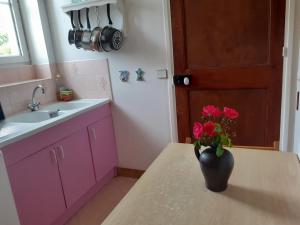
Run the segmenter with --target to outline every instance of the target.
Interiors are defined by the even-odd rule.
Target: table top
[[[296,155],[289,153],[243,149],[231,149],[235,159],[235,166],[226,191],[221,193],[215,193],[206,189],[199,163],[195,157],[192,145],[180,144],[170,144],[155,161],[103,223],[105,225],[232,225],[300,225],[300,165]]]

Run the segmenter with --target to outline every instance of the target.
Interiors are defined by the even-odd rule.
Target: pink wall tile
[[[53,71],[52,72],[53,68],[55,68],[55,64],[44,64],[40,65],[33,65],[34,72],[35,74],[35,78],[38,79],[51,78],[54,73],[52,73],[57,71]]]
[[[48,79],[40,81],[33,81],[25,83],[18,83],[19,82],[38,79],[50,78],[58,73],[62,75],[64,85],[69,88],[73,89],[75,94],[75,98],[79,99],[82,98],[112,98],[112,94],[107,60],[91,60],[89,61],[84,61],[68,62],[56,64],[32,65],[25,65],[13,67],[3,68],[0,69],[0,101],[3,107],[5,115],[8,116],[26,110],[27,105],[31,99],[32,92],[35,86],[42,84],[46,90],[46,95],[40,95],[38,96],[40,103],[45,104],[56,101],[56,88],[54,79]],[[17,83],[12,85],[6,85],[4,84]]]
[[[28,83],[18,84],[12,86],[8,86],[0,87],[0,101],[3,107],[5,115],[8,116],[17,113],[21,111],[25,111],[27,108],[27,104],[30,102],[32,94],[33,89],[39,84],[41,84],[45,87],[46,91],[46,95],[42,95],[42,94],[38,96],[39,101],[43,104],[48,104],[46,103],[54,102],[56,99],[56,92],[55,83],[52,79],[48,79],[50,80],[36,81]]]
[[[77,61],[70,62],[66,62],[57,64],[57,69],[62,78],[63,83],[65,86],[74,90],[75,98],[79,99],[82,98],[108,98],[112,99],[112,95],[110,79],[108,67],[108,63],[106,59],[102,60]]]
[[[14,114],[18,112],[26,110],[27,105],[31,98],[32,92],[35,86],[42,84],[46,89],[46,95],[40,97],[41,103],[45,103],[52,102],[56,99],[56,92],[55,83],[52,79],[40,81],[24,82],[37,79],[51,78],[52,77],[51,73],[56,67],[52,65],[44,65],[21,65],[5,67],[0,67],[0,101],[3,107],[6,116]]]
[[[35,79],[35,74],[34,69],[32,65],[24,65],[20,66],[4,67],[0,68],[0,84],[4,84],[11,83],[20,82],[32,79]]]

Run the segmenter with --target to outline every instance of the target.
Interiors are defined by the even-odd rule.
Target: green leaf
[[[200,141],[198,139],[194,144],[195,148],[200,149],[201,147]]]
[[[222,133],[222,127],[219,123],[215,123],[216,128],[215,126],[215,132],[220,133]]]
[[[227,142],[227,137],[225,135],[221,135],[220,137],[221,141],[222,144],[226,144]]]
[[[224,153],[224,149],[223,151],[222,145],[218,145],[216,153],[217,157],[219,157],[220,158]]]
[[[221,138],[220,140],[220,136],[217,136],[213,138],[212,143],[212,144],[216,146],[220,144]]]

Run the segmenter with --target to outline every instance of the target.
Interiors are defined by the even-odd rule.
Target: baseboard
[[[145,171],[133,169],[123,168],[119,168],[118,166],[117,171],[117,176],[129,177],[133,178],[137,178],[137,179],[141,177],[144,173]]]

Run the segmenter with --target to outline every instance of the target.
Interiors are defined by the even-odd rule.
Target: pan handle
[[[87,23],[87,27],[89,31],[91,30],[91,26],[89,16],[89,8],[86,8],[86,17]]]
[[[71,20],[71,24],[73,29],[73,31],[76,27],[74,23],[74,13],[72,10],[70,13]]]
[[[110,4],[107,4],[107,16],[109,21],[109,25],[113,25],[112,18],[111,20],[110,8]]]
[[[78,10],[78,19],[79,25],[81,29],[85,27],[82,25],[81,18],[81,12],[82,11]]]

